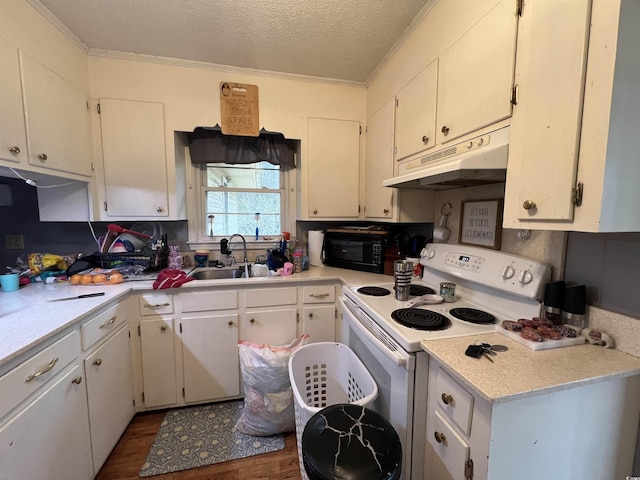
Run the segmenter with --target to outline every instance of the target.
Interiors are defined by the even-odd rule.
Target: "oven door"
[[[395,429],[402,443],[403,454],[402,479],[410,479],[412,445],[415,356],[403,350],[379,328],[371,318],[347,297],[341,297],[342,313],[342,342],[350,347],[367,368],[378,386],[378,394],[373,408],[387,419]]]

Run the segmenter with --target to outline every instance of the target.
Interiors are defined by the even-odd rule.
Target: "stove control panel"
[[[465,269],[478,272],[482,270],[482,266],[484,262],[484,258],[477,256],[462,254],[452,252],[447,254],[445,258],[445,264],[456,268]]]
[[[425,268],[451,276],[474,282],[483,286],[527,298],[540,300],[543,292],[544,286],[550,279],[550,267],[536,260],[505,252],[464,245],[448,244],[428,244],[421,253],[421,263]]]

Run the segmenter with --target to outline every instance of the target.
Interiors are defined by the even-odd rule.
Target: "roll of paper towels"
[[[308,231],[308,244],[309,264],[313,266],[323,266],[322,257],[322,249],[323,245],[324,235],[323,231]]]

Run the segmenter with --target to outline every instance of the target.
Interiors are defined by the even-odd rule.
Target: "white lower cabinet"
[[[84,376],[81,365],[76,365],[72,369],[52,380],[50,385],[37,397],[0,429],[0,480],[28,479],[33,480],[63,479],[68,480],[86,480],[94,477],[91,456],[91,446]]]
[[[490,401],[474,390],[469,389],[431,357],[429,367],[426,438],[424,460],[425,480],[493,480],[516,479],[522,480],[557,479],[602,479],[629,478],[634,457],[637,431],[637,420],[640,410],[637,399],[640,394],[640,376],[614,377],[605,381],[569,386],[539,394],[532,392],[508,398],[501,398]]]
[[[320,342],[332,342],[336,340],[336,334],[337,308],[335,302],[337,285],[327,285],[315,286],[302,286],[302,297],[303,305],[301,321],[299,323],[299,329],[298,336],[304,333],[309,334],[309,343]]]
[[[87,357],[84,362],[87,382],[87,391],[94,471],[96,475],[120,437],[127,427],[135,412],[133,401],[133,372],[128,325],[125,325],[108,340]]]
[[[241,339],[260,344],[281,345],[288,344],[297,337],[297,287],[278,287],[280,288],[256,289],[249,289],[244,292],[246,310],[243,316],[243,327],[241,331]]]
[[[239,323],[237,314],[221,314],[196,317],[183,317],[181,321],[181,333],[183,353],[184,399],[187,403],[208,401],[237,396],[240,394],[240,375],[238,349]]]
[[[176,378],[176,361],[174,339],[174,319],[151,318],[140,321],[140,345],[142,361],[143,397],[145,408],[173,405],[177,403]]]

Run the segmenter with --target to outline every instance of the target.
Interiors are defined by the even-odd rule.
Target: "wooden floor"
[[[285,437],[286,448],[280,451],[178,472],[148,477],[151,480],[294,480],[301,479],[299,468],[295,433],[287,433]],[[148,452],[166,412],[162,411],[137,414],[132,421],[98,474],[95,480],[112,480],[139,479],[138,473],[146,458]]]

